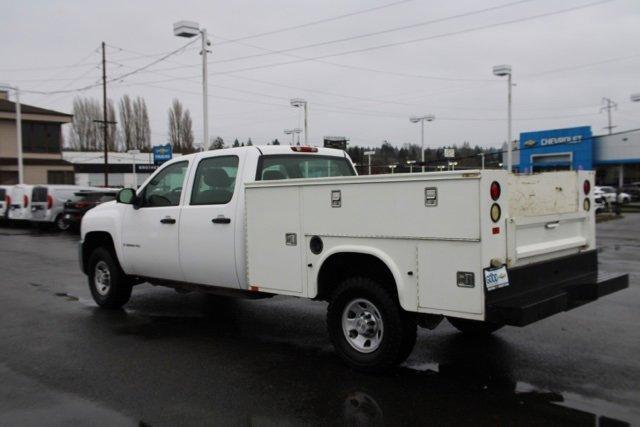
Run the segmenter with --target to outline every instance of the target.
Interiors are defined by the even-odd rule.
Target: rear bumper
[[[486,292],[486,321],[501,323],[514,326],[524,326],[555,314],[575,308],[604,296],[628,287],[628,274],[598,272],[597,264],[597,254],[595,250],[508,270],[510,286]]]

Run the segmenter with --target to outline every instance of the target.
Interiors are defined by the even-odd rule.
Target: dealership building
[[[590,126],[579,127],[521,133],[514,155],[514,169],[521,173],[526,173],[555,170],[596,170],[596,184],[620,186],[634,182],[640,182],[640,129],[632,130],[605,135],[593,136]]]

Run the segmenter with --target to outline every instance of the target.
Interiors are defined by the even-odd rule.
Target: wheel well
[[[99,247],[103,247],[109,250],[112,254],[117,263],[117,257],[113,240],[111,236],[108,232],[99,232],[91,232],[86,235],[82,245],[82,262],[83,270],[86,274],[88,270],[88,264],[90,256],[95,249]]]
[[[334,291],[341,282],[351,277],[365,277],[373,280],[389,290],[397,299],[397,289],[394,277],[387,265],[377,257],[373,255],[360,253],[338,253],[332,255],[324,261],[318,275],[318,299],[326,300],[330,299]]]

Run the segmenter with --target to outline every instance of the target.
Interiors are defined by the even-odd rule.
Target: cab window
[[[177,206],[179,203],[186,172],[189,163],[185,161],[172,164],[166,167],[157,173],[148,184],[143,191],[142,198],[142,207],[148,207]]]
[[[256,180],[274,180],[304,178],[311,178],[349,176],[356,175],[348,160],[345,157],[309,155],[270,155],[262,156],[259,163]]]
[[[225,204],[232,200],[234,191],[239,160],[237,156],[221,156],[202,159],[198,165],[195,176],[190,205],[214,205]]]

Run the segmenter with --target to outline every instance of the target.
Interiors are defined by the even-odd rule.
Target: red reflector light
[[[292,151],[297,152],[316,152],[318,151],[317,147],[305,146],[291,146]]]
[[[29,204],[29,200],[27,196],[25,195],[23,195],[23,207],[26,208],[27,208]]]
[[[586,180],[585,180],[583,184],[583,190],[585,195],[588,195],[590,191],[591,187],[590,181]]]
[[[500,227],[493,227],[492,230],[492,234],[499,234],[500,232]]]
[[[51,195],[47,195],[47,208],[49,211],[52,207],[53,203],[53,199]]]
[[[499,183],[495,181],[491,183],[490,190],[490,195],[492,199],[492,200],[497,201],[501,194],[501,188]]]
[[[11,205],[11,197],[7,195],[6,197],[5,195],[5,202],[7,207]]]

